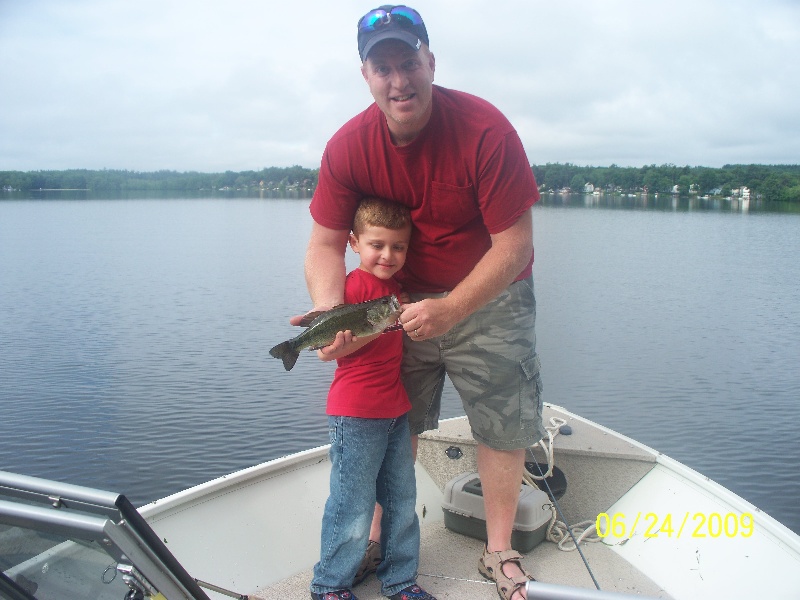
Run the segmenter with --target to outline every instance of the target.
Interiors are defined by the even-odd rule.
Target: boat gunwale
[[[139,508],[139,513],[148,520],[156,520],[167,513],[178,513],[218,497],[278,476],[289,471],[316,465],[328,459],[329,445],[323,445],[280,457],[230,473],[153,501]]]

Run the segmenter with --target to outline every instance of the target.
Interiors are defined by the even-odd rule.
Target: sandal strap
[[[378,567],[382,561],[381,547],[380,543],[370,540],[367,549],[359,567],[353,582],[354,586],[359,584],[365,580],[370,575],[376,572]]]
[[[521,561],[523,557],[520,553],[514,550],[509,550],[490,552],[485,548],[480,561],[480,570],[484,576],[495,582],[501,597],[507,600],[513,597],[516,592],[523,590],[529,580],[535,580],[532,576],[528,574],[522,566]],[[504,564],[511,562],[515,563],[524,574],[511,577],[507,576],[502,569]]]
[[[528,581],[534,580],[533,577],[526,573],[525,575],[511,577],[505,576],[506,579],[511,582],[517,587],[527,584]]]
[[[514,594],[521,590],[524,596],[525,591],[525,587],[527,580],[527,578],[521,582],[513,584],[513,587],[509,588],[503,586],[499,580],[497,583],[497,588],[500,593],[505,600],[509,600],[513,598]],[[509,582],[513,580],[508,579]]]
[[[502,566],[508,562],[516,562],[518,563],[524,558],[520,553],[514,550],[509,550],[490,552],[485,549],[481,560],[486,567],[495,571],[502,571]]]

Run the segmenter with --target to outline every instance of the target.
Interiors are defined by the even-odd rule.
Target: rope
[[[560,427],[568,422],[564,419],[556,417],[550,417],[550,427],[545,427],[547,434],[548,442],[545,443],[544,438],[531,446],[529,450],[532,457],[536,460],[533,451],[537,446],[541,447],[544,452],[547,459],[548,468],[546,472],[540,476],[536,476],[530,473],[526,469],[523,475],[523,482],[529,485],[536,486],[535,480],[543,480],[552,475],[554,464],[554,450],[553,443],[554,439],[559,433]]]
[[[551,506],[551,517],[546,536],[546,540],[556,543],[559,549],[563,551],[575,551],[581,542],[592,543],[601,541],[600,537],[596,535],[596,523],[590,520],[582,521],[569,526],[564,522],[557,519],[557,512],[554,506]]]
[[[558,520],[558,511],[555,502],[549,506],[552,512],[546,535],[547,540],[557,544],[559,549],[563,551],[574,551],[581,542],[591,543],[602,541],[596,534],[596,525],[594,521],[589,520],[576,523],[570,526],[563,521]],[[547,459],[547,471],[542,474],[539,466],[540,476],[536,476],[525,469],[523,476],[523,483],[538,488],[536,480],[545,481],[545,485],[549,489],[546,479],[551,476],[555,465],[554,452],[554,439],[560,432],[560,428],[568,422],[564,419],[552,416],[549,421],[551,425],[545,427],[547,434],[547,443],[544,438],[529,448],[530,453],[537,465],[533,449],[540,445]]]

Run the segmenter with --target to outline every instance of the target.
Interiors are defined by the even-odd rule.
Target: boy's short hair
[[[411,226],[411,216],[407,207],[397,202],[375,197],[366,197],[360,202],[355,214],[352,228],[354,235],[358,236],[369,226],[373,226],[396,230]]]

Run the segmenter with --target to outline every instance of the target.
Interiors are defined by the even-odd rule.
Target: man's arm
[[[325,227],[314,221],[305,259],[305,277],[310,296],[315,307],[325,307],[330,308],[343,303],[346,271],[345,260],[345,255],[349,234],[349,230],[336,230]]]
[[[305,258],[305,276],[308,290],[315,310],[327,310],[344,302],[344,288],[346,272],[345,255],[349,233],[347,230],[333,230],[314,222]],[[338,332],[333,344],[317,351],[321,358],[325,355],[337,352],[347,344],[352,343],[353,335],[349,332]],[[296,315],[289,320],[292,325],[299,325],[304,315]],[[322,360],[332,360],[335,356],[330,357]]]
[[[532,210],[528,209],[514,224],[507,229],[491,236],[492,246],[471,271],[446,297],[425,300],[405,306],[401,319],[405,329],[413,340],[434,337],[446,333],[457,323],[481,308],[507,288],[527,265],[533,250],[533,239]]]
[[[305,258],[305,276],[308,290],[315,310],[326,310],[343,303],[345,275],[345,251],[349,232],[329,229],[314,222]],[[299,325],[304,315],[298,315],[290,319],[291,325]]]

